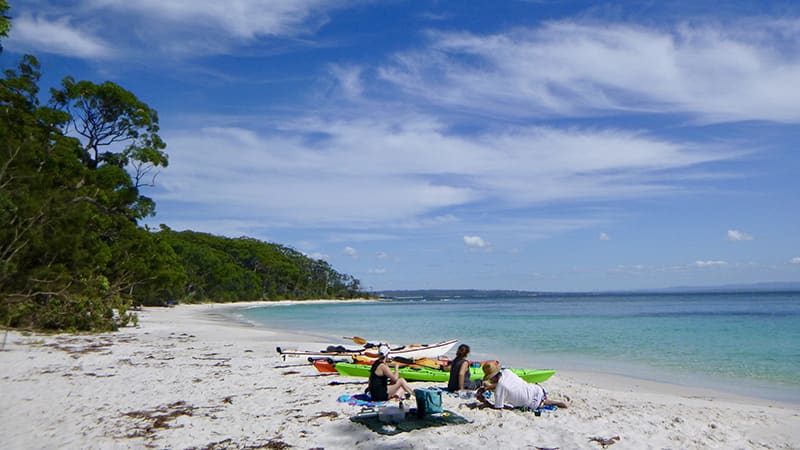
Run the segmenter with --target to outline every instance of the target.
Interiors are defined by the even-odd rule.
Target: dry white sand
[[[340,395],[363,392],[365,379],[318,375],[315,369],[300,359],[282,361],[274,350],[276,346],[317,349],[327,344],[301,335],[290,335],[235,324],[212,317],[213,305],[181,305],[174,308],[147,308],[139,315],[141,325],[102,335],[32,335],[10,332],[0,362],[0,447],[7,449],[167,448],[171,449],[264,448],[523,448],[600,449],[600,444],[589,439],[619,437],[610,449],[763,448],[800,448],[800,406],[767,402],[675,386],[582,373],[558,373],[544,384],[552,398],[569,401],[571,407],[535,417],[532,413],[469,408],[475,401],[444,395],[444,407],[470,419],[472,424],[423,429],[390,436],[379,435],[347,419],[361,409],[336,401]]]

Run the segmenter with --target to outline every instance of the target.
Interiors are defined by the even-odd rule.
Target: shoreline
[[[6,407],[0,410],[0,429],[9,448],[236,448],[289,445],[298,448],[468,448],[495,446],[508,448],[549,447],[574,448],[602,448],[589,438],[620,436],[614,448],[800,448],[800,407],[789,405],[667,385],[588,372],[560,371],[544,384],[553,399],[568,401],[570,408],[535,416],[518,411],[498,411],[470,408],[471,401],[444,394],[442,406],[470,420],[469,424],[417,430],[392,436],[379,435],[347,419],[358,413],[360,408],[336,401],[339,396],[363,391],[366,379],[318,375],[313,367],[299,358],[281,361],[274,348],[289,341],[299,348],[316,348],[321,342],[306,334],[264,329],[220,319],[219,308],[246,305],[204,304],[142,309],[138,326],[100,335],[40,335],[10,331],[5,351],[0,352],[0,388],[4,393]]]

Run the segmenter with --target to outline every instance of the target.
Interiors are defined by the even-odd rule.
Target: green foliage
[[[69,112],[41,106],[38,101],[39,64],[34,57],[25,56],[16,70],[6,70],[0,84],[0,324],[18,327],[85,330],[113,329],[128,320],[126,309],[140,295],[147,298],[170,296],[182,291],[185,274],[175,270],[177,258],[172,250],[154,235],[138,227],[135,220],[151,209],[152,201],[139,195],[137,187],[126,170],[114,164],[85,165],[86,149],[79,140],[63,133],[68,123],[78,123]],[[113,114],[106,112],[105,120],[115,121]],[[144,104],[134,102],[139,109],[150,110]],[[101,121],[92,126],[105,127]]]
[[[351,298],[365,296],[357,279],[340,274],[331,268],[325,261],[312,259],[290,248],[275,243],[266,243],[250,238],[228,238],[190,231],[176,232],[162,225],[162,230],[158,233],[174,250],[186,272],[187,279],[183,300],[193,302],[212,300],[219,301],[301,299],[320,298]]]
[[[6,0],[0,0],[0,37],[6,37],[11,27],[10,18],[5,14],[10,8]],[[0,51],[2,50],[2,46],[0,44]]]
[[[139,194],[139,189],[156,168],[168,166],[168,158],[163,149],[167,146],[158,134],[159,129],[157,112],[141,101],[132,93],[111,82],[96,84],[89,81],[76,81],[71,77],[66,77],[62,82],[62,89],[51,89],[51,105],[58,110],[67,113],[68,120],[62,123],[63,133],[74,131],[80,138],[83,150],[81,154],[83,165],[95,171],[96,182],[104,186],[102,204],[112,212],[123,212],[133,220],[143,218],[154,213],[155,204],[150,199]]]

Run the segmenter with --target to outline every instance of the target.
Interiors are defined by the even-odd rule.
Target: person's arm
[[[399,377],[397,372],[398,368],[397,364],[394,364],[395,371],[393,372],[386,363],[380,365],[379,369],[382,370],[383,375],[388,377],[391,385],[392,384],[396,383]]]
[[[488,401],[484,395],[484,393],[488,391],[492,391],[496,386],[495,386],[490,383],[484,381],[481,386],[476,390],[475,395],[476,399],[485,405],[492,407],[495,407],[492,403]]]
[[[488,401],[483,395],[486,390],[485,386],[482,386],[476,390],[475,394],[475,398],[480,402],[486,405],[492,406],[491,405]]]
[[[490,401],[483,396],[483,392],[486,392],[481,390],[484,388],[479,388],[479,390],[475,398],[485,405],[494,409],[505,409],[505,407],[499,407],[495,404]]]
[[[484,382],[482,386],[476,391],[476,398],[482,403],[495,409],[505,409],[506,407],[503,401],[505,395],[503,389],[498,389],[498,384],[494,383]],[[487,391],[494,391],[494,402],[491,402],[482,395]]]

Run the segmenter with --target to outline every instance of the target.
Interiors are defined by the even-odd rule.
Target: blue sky
[[[469,288],[579,291],[800,280],[800,3],[793,1],[698,1],[650,2],[530,1],[178,0],[11,0],[13,29],[3,44],[2,67],[10,67],[26,51],[41,59],[44,87],[56,86],[62,77],[117,82],[157,110],[171,163],[144,194],[157,200],[157,215],[145,223],[278,242],[330,263],[336,270],[356,276],[369,289]]]

